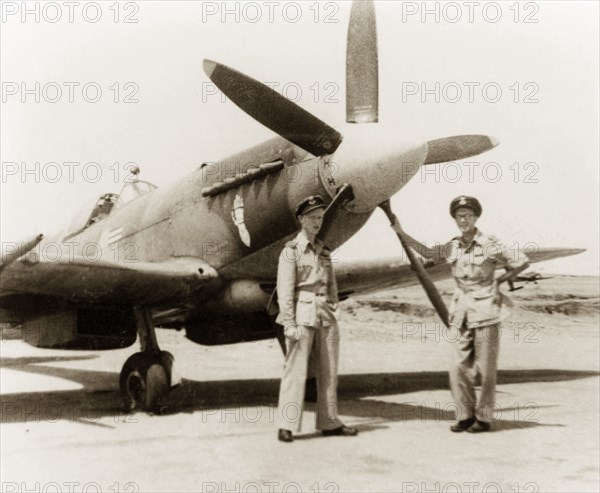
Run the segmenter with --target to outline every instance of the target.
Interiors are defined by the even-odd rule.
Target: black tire
[[[172,370],[174,363],[174,356],[170,352],[166,351],[160,351],[160,360],[162,365],[165,369],[167,376],[168,385],[170,386],[171,382],[171,378]]]
[[[153,412],[159,411],[164,404],[164,400],[169,390],[169,381],[168,372],[163,363],[161,356],[147,354],[139,351],[127,359],[120,374],[120,384],[121,394],[126,410],[130,412],[137,409]]]

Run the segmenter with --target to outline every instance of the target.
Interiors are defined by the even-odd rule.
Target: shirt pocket
[[[311,265],[301,264],[297,264],[296,269],[296,274],[297,282],[303,282],[307,280],[310,276],[312,271],[312,267]]]
[[[492,298],[496,295],[496,289],[495,291],[494,286],[492,283],[492,285],[484,287],[472,292],[471,294],[474,300],[482,300]]]
[[[472,253],[471,261],[472,265],[472,271],[474,278],[483,280],[486,279],[491,281],[494,276],[495,266],[495,262],[493,258],[486,254],[485,250],[481,246],[477,246]]]
[[[477,267],[481,267],[486,261],[486,259],[484,255],[474,255],[472,260],[472,264]]]
[[[296,305],[296,323],[300,325],[310,325],[314,323],[315,313],[315,296],[313,293],[305,291],[299,291],[297,296]]]
[[[483,248],[479,245],[475,245],[470,255],[471,255],[471,259],[470,260],[473,265],[477,266],[481,266],[487,259]]]

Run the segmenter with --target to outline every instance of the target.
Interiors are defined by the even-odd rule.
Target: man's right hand
[[[297,325],[294,325],[290,324],[285,327],[284,332],[285,337],[291,341],[298,341],[300,338],[300,332],[301,328]]]

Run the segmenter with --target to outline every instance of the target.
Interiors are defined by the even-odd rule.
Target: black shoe
[[[334,429],[322,430],[322,434],[325,436],[356,436],[358,433],[358,429],[350,427],[343,425]]]
[[[283,429],[279,429],[278,432],[278,440],[284,442],[292,442],[293,440],[292,432],[289,430]]]
[[[477,433],[486,432],[490,430],[490,423],[484,422],[477,420],[476,419],[475,423],[470,426],[467,430],[467,432],[472,433]]]
[[[461,420],[449,428],[453,432],[459,432],[468,431],[471,426],[476,422],[475,418],[467,418],[469,419]]]

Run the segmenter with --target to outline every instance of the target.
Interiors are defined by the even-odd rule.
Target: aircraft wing
[[[102,259],[96,262],[81,258],[72,258],[68,261],[30,260],[28,255],[9,265],[0,272],[0,322],[19,323],[61,303],[88,306],[143,304],[156,309],[176,309],[185,311],[203,304],[228,281],[236,278],[257,279],[274,287],[276,272],[276,262],[256,262],[251,259],[245,259],[237,265],[233,276],[217,271],[199,258],[176,258],[161,262],[110,262]],[[402,259],[397,257],[385,259],[353,262],[339,262],[334,265],[341,300],[353,295],[418,284],[418,280],[411,266]],[[560,248],[541,248],[528,256],[532,263],[580,253],[582,249]],[[426,261],[427,271],[434,281],[450,278],[450,267],[443,261]]]
[[[0,274],[0,321],[14,323],[20,322],[46,309],[52,304],[63,303],[88,306],[99,305],[126,305],[143,304],[147,306],[158,306],[198,302],[219,288],[222,282],[217,271],[199,258],[177,258],[162,262],[111,262],[104,260],[93,262],[88,259],[74,257],[68,261],[30,260],[25,256],[5,268]]]
[[[411,266],[400,258],[390,258],[380,260],[349,262],[340,262],[334,266],[341,300],[351,295],[367,293],[397,287],[405,287],[415,285],[419,282]],[[583,252],[585,249],[567,248],[539,248],[535,251],[527,254],[530,263],[535,263],[577,254]],[[426,269],[432,280],[436,281],[446,279],[451,276],[450,266],[443,260],[425,262]],[[420,250],[424,253],[430,250],[423,246]]]
[[[388,258],[388,259],[354,262],[341,262],[334,266],[340,299],[344,299],[352,295],[369,293],[394,287],[406,287],[420,283],[412,267],[400,258]],[[433,280],[440,280],[450,277],[450,267],[444,263],[440,263],[426,267]]]
[[[578,254],[584,252],[586,249],[576,248],[537,248],[535,252],[531,253],[527,253],[528,258],[530,259],[530,263],[535,263]]]

